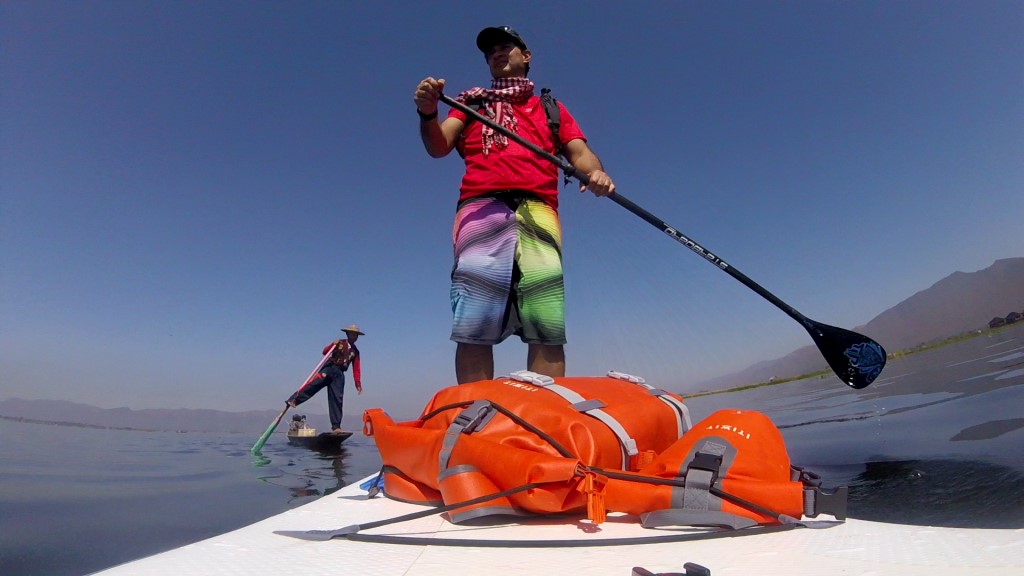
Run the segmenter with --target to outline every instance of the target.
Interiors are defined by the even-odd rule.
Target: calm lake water
[[[232,530],[310,501],[378,470],[381,462],[372,441],[357,434],[347,441],[340,455],[327,455],[289,445],[281,433],[274,436],[263,450],[266,460],[255,460],[248,452],[257,435],[148,433],[42,425],[0,420],[0,575],[80,575]],[[740,392],[699,397],[687,401],[695,422],[721,407],[757,409],[771,417],[784,433],[792,462],[822,474],[827,486],[850,485],[850,515],[856,518],[927,525],[1000,528],[1024,528],[1024,323],[1007,329],[890,362],[880,379],[864,390],[852,390],[833,377],[806,380]]]

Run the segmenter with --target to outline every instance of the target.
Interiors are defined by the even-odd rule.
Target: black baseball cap
[[[519,34],[512,28],[508,26],[502,26],[498,27],[489,27],[482,30],[478,35],[476,40],[476,44],[479,50],[485,54],[498,43],[510,40],[522,50],[528,50],[525,42]]]

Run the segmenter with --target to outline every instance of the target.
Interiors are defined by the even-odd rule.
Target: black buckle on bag
[[[832,515],[838,520],[845,520],[847,516],[848,487],[842,486],[829,491],[818,487],[804,488],[804,495],[805,506],[804,515],[813,518],[822,513]]]
[[[799,481],[806,486],[816,488],[822,486],[822,479],[820,475],[814,472],[799,466],[791,466],[791,481]]]
[[[703,470],[711,472],[712,476],[709,484],[712,485],[717,481],[723,459],[722,455],[717,455],[704,452],[699,452],[695,454],[693,459],[687,467],[687,470],[696,469]]]

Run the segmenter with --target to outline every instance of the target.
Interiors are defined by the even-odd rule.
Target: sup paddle
[[[858,333],[811,320],[713,253],[665,222],[616,192],[612,192],[608,197],[689,249],[718,269],[728,274],[773,304],[799,323],[805,328],[831,368],[841,380],[852,388],[861,389],[872,383],[882,371],[886,362],[886,352],[877,342]],[[440,100],[525,147],[541,157],[558,166],[567,176],[576,178],[583,185],[589,184],[589,177],[579,172],[565,159],[545,151],[533,143],[493,121],[470,107],[441,93]]]
[[[287,411],[291,406],[286,402],[285,406],[266,430],[253,446],[249,452],[253,455],[259,455],[262,448],[275,430]],[[334,351],[336,345],[332,345],[313,371],[307,377],[297,391],[300,391],[308,385],[312,378],[324,365],[328,360]]]

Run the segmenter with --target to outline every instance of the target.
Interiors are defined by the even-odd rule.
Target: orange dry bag
[[[606,510],[640,515],[646,526],[673,524],[743,526],[800,516],[808,499],[799,474],[792,471],[779,431],[761,413],[723,410],[691,429],[688,411],[679,396],[647,385],[643,379],[614,372],[605,377],[552,378],[529,372],[516,372],[508,377],[445,388],[436,394],[416,421],[397,423],[379,408],[364,412],[364,434],[374,437],[383,461],[384,492],[390,498],[415,503],[446,506],[475,501],[448,511],[453,523],[494,514],[530,515],[586,511],[590,520],[603,521]]]

